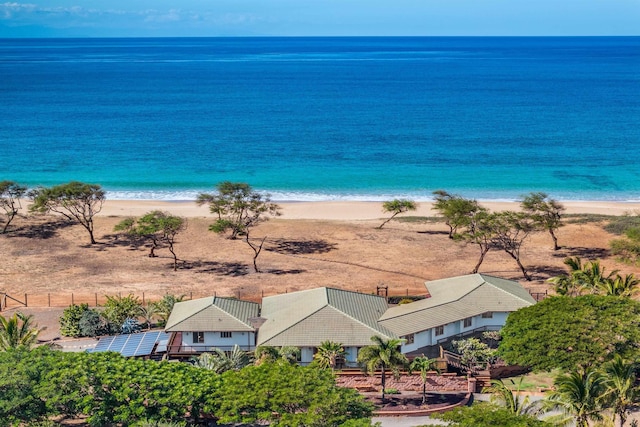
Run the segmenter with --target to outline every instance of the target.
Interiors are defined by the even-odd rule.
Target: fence
[[[35,307],[40,308],[55,307],[62,308],[67,307],[73,304],[87,304],[91,307],[103,306],[107,301],[107,297],[123,297],[131,295],[138,298],[144,306],[149,302],[161,300],[166,293],[140,292],[120,292],[109,295],[97,292],[91,293],[63,293],[59,292],[43,293],[37,293],[11,294],[0,292],[0,312],[9,309],[24,307]],[[251,295],[243,293],[239,291],[232,295],[219,295],[201,291],[188,291],[186,292],[176,292],[177,296],[184,295],[185,300],[216,296],[235,298],[260,303],[265,296],[271,296],[264,293],[264,291],[257,295]],[[389,293],[388,297],[410,296],[408,288],[403,292],[399,292],[392,295]],[[356,292],[366,292],[366,289],[357,289]],[[373,288],[370,294],[375,294],[375,288]],[[289,289],[285,289],[284,293],[288,293]]]

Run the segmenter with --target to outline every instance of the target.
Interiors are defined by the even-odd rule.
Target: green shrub
[[[640,260],[640,241],[636,240],[632,240],[627,238],[622,238],[620,239],[615,239],[610,242],[611,252],[621,260],[624,262],[634,264],[638,263]]]
[[[108,321],[98,312],[95,310],[88,310],[83,315],[79,322],[79,326],[82,336],[92,337],[109,334],[114,329],[110,326]]]
[[[391,395],[395,395],[400,394],[400,391],[398,389],[392,388],[387,388],[386,390],[385,388],[385,393]]]
[[[138,318],[142,313],[142,304],[138,297],[131,294],[125,297],[117,296],[112,297],[107,295],[107,300],[103,314],[103,315],[110,323],[121,326],[127,318]]]
[[[423,299],[425,299],[425,296],[417,295],[408,295],[406,296],[389,296],[388,299],[388,303],[391,304],[400,304],[402,300],[403,301],[407,301],[412,302],[417,301]],[[403,304],[407,302],[402,302],[402,304]]]
[[[612,217],[609,222],[604,228],[607,231],[613,234],[620,235],[624,235],[630,229],[635,228],[640,229],[640,215],[625,215],[621,216]]]
[[[74,304],[65,309],[59,320],[61,335],[69,337],[78,337],[83,336],[80,329],[79,324],[81,318],[89,309],[88,304],[82,304],[78,305]]]
[[[167,421],[159,421],[149,420],[145,419],[140,421],[133,424],[133,427],[182,427],[186,426],[186,422],[182,421],[181,422]]]

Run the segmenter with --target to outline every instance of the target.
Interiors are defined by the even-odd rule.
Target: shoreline
[[[371,220],[384,218],[390,215],[382,211],[382,202],[364,201],[286,201],[277,203],[282,207],[282,219],[311,220]],[[169,212],[175,215],[186,217],[212,217],[207,205],[197,206],[194,201],[133,200],[108,200],[104,204],[99,216],[140,216],[152,210],[160,210]],[[640,202],[580,201],[560,201],[566,208],[565,214],[598,214],[611,215],[640,214]],[[481,205],[493,211],[512,210],[519,210],[519,202],[497,201],[478,201]],[[417,202],[419,208],[415,211],[406,213],[399,216],[424,216],[431,217],[436,216],[436,212],[432,210],[433,202]]]

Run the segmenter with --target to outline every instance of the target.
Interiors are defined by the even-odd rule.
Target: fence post
[[[71,302],[73,306],[74,304],[74,295],[75,294],[71,293]]]
[[[51,307],[51,297],[49,292],[48,295],[48,307]]]
[[[27,298],[27,293],[25,293],[25,307],[28,307],[27,301],[28,303]]]
[[[190,294],[190,300],[193,300],[193,291],[191,291]]]
[[[98,307],[98,300],[97,291],[95,294],[95,307]]]
[[[145,305],[145,294],[143,290],[142,295],[142,305]]]

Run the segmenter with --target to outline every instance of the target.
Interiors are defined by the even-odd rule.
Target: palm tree
[[[346,356],[346,352],[342,344],[335,342],[326,340],[322,342],[320,346],[317,348],[317,352],[314,357],[320,367],[325,368],[330,368],[334,370],[337,364],[337,360]]]
[[[358,355],[358,362],[363,364],[368,373],[374,373],[377,369],[381,369],[382,400],[385,400],[386,372],[387,369],[391,369],[395,377],[399,376],[400,369],[408,365],[408,359],[401,353],[399,348],[404,340],[392,338],[386,340],[379,336],[375,335],[370,338],[375,344],[361,349]]]
[[[613,422],[615,425],[615,418],[618,417],[621,427],[625,424],[628,412],[633,408],[640,399],[640,389],[635,385],[638,369],[638,365],[632,362],[630,363],[625,362],[620,355],[616,355],[613,359],[604,366],[605,379],[604,383],[605,389],[603,400],[613,409]]]
[[[638,286],[640,282],[633,274],[622,276],[618,274],[615,278],[606,281],[598,286],[598,290],[603,294],[609,296],[632,297],[636,295],[639,291]]]
[[[5,351],[12,348],[25,347],[30,348],[36,342],[38,334],[44,329],[38,329],[37,325],[33,323],[33,315],[26,315],[20,312],[16,312],[11,318],[5,318],[0,315],[0,351]]]
[[[435,371],[440,375],[440,370],[436,363],[436,359],[430,359],[423,355],[416,358],[410,363],[409,370],[410,375],[414,371],[419,371],[422,382],[422,405],[426,404],[426,381],[428,377],[428,372]]]
[[[588,427],[590,420],[596,421],[600,421],[602,418],[601,412],[602,408],[601,404],[603,395],[606,389],[605,384],[605,377],[595,370],[589,368],[583,373],[577,372],[573,372],[567,375],[559,375],[554,382],[555,390],[548,395],[545,402],[545,406],[549,409],[558,409],[575,419],[576,427]]]
[[[530,403],[529,395],[522,398],[520,393],[521,387],[524,377],[521,377],[518,383],[515,391],[509,388],[501,379],[495,380],[491,380],[491,386],[483,388],[483,393],[492,393],[492,401],[497,400],[503,402],[509,412],[518,415],[534,415],[538,412],[535,404]]]
[[[614,276],[618,273],[617,269],[605,275],[605,268],[601,266],[599,260],[589,261],[582,265],[582,260],[578,257],[569,257],[564,260],[564,264],[568,266],[570,271],[567,274],[554,277],[548,280],[556,285],[556,292],[561,295],[572,295],[579,294],[585,291],[593,293],[606,288],[611,281],[615,280]]]
[[[231,370],[237,371],[252,363],[252,359],[248,353],[240,349],[239,345],[234,345],[233,349],[229,354],[218,348],[214,348],[213,353],[202,353],[195,361],[195,365],[215,372],[219,374]]]
[[[284,346],[280,347],[266,346],[259,346],[255,349],[254,356],[256,366],[264,363],[281,361],[290,364],[296,364],[300,355],[300,348],[293,346]]]

